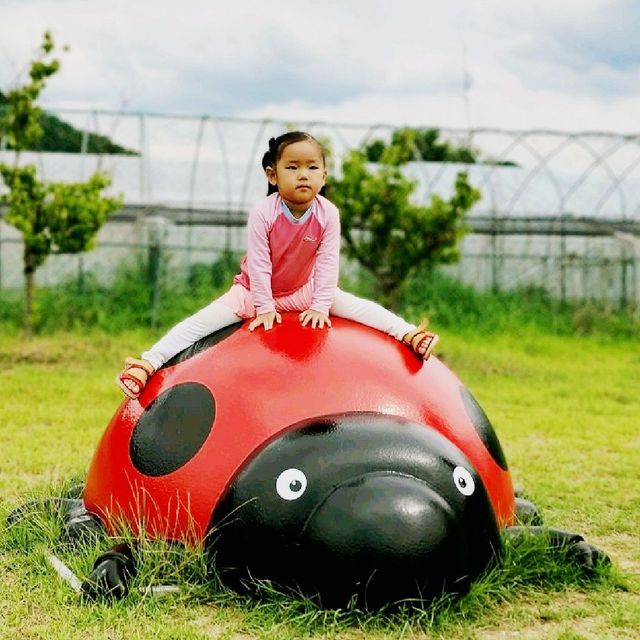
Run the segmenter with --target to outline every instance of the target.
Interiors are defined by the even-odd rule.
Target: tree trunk
[[[31,339],[33,332],[33,323],[32,319],[33,307],[33,284],[34,276],[33,272],[25,272],[25,290],[24,307],[23,330],[25,339]]]
[[[35,272],[34,260],[31,254],[25,251],[24,281],[25,285],[24,298],[24,307],[23,330],[25,339],[30,339],[33,334],[33,308],[34,290],[35,284],[34,280]]]

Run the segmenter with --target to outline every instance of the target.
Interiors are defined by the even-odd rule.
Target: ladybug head
[[[408,597],[428,598],[445,590],[462,590],[489,565],[500,549],[498,526],[486,491],[476,471],[461,451],[435,430],[399,417],[368,413],[352,413],[322,417],[293,426],[258,452],[236,476],[216,510],[209,530],[210,548],[221,576],[236,588],[249,576],[321,595],[323,604],[343,605],[356,593],[368,607]]]

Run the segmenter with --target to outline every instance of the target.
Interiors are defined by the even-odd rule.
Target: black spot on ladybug
[[[162,368],[170,367],[187,360],[201,352],[223,341],[238,330],[242,326],[243,322],[238,322],[222,329],[203,338],[193,344],[176,355],[164,364]]]
[[[144,411],[133,430],[129,448],[130,457],[134,466],[142,473],[148,476],[162,476],[177,470],[193,458],[205,442],[211,431],[215,417],[215,401],[209,390],[201,384],[189,382],[174,386],[157,397]]]
[[[507,461],[497,436],[489,419],[477,401],[466,387],[460,386],[460,392],[467,413],[475,429],[494,461],[505,471],[508,469]]]

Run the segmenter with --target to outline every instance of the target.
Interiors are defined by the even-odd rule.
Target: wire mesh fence
[[[440,139],[474,150],[474,163],[423,161],[416,148],[416,160],[405,164],[402,170],[417,182],[413,197],[418,204],[428,202],[433,194],[450,196],[457,172],[466,170],[470,182],[482,192],[482,199],[467,216],[471,231],[462,242],[462,260],[447,269],[463,281],[479,288],[508,289],[537,286],[562,299],[614,301],[622,305],[640,301],[640,136],[600,132],[514,131],[484,129],[465,130],[440,128]],[[82,131],[76,153],[21,153],[21,162],[33,162],[45,180],[82,180],[98,169],[109,171],[113,180],[111,191],[124,195],[125,206],[100,231],[97,248],[85,254],[52,256],[37,274],[38,284],[52,284],[91,273],[108,283],[118,265],[161,246],[168,261],[169,277],[183,278],[195,263],[212,263],[225,249],[244,250],[244,225],[249,208],[267,191],[260,163],[268,138],[289,129],[306,129],[331,148],[331,171],[339,172],[345,153],[377,140],[388,141],[395,131],[392,125],[369,126],[319,122],[295,122],[96,111],[58,110],[55,115]],[[21,246],[19,232],[0,221],[0,290],[21,287]],[[93,137],[106,136],[128,150],[128,154],[98,155],[90,152]],[[14,156],[0,140],[0,161],[11,162]]]

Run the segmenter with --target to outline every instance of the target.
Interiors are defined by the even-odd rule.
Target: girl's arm
[[[341,240],[339,215],[335,206],[333,211],[328,212],[327,221],[321,242],[317,250],[314,271],[314,292],[311,303],[310,309],[320,312],[328,316],[330,307],[333,303],[338,282],[340,244]]]
[[[268,236],[269,230],[269,223],[266,213],[260,209],[256,208],[250,214],[247,224],[247,264],[249,275],[250,287],[257,315],[275,312],[275,303],[273,297],[271,285],[272,267]]]

